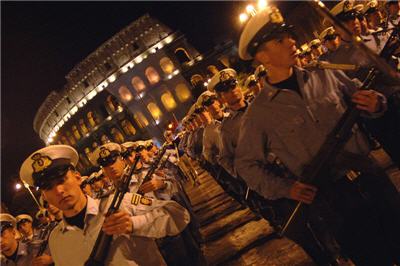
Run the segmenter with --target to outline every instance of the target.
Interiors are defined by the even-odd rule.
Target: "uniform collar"
[[[29,255],[28,254],[27,244],[20,242],[19,240],[17,250],[17,254],[15,264],[16,264],[20,257]],[[13,261],[5,256],[5,255],[1,254],[3,259],[6,261]]]
[[[84,221],[86,225],[87,221],[87,217],[90,216],[96,216],[99,212],[99,204],[100,200],[98,199],[93,199],[93,198],[89,196],[85,196],[87,197],[87,203],[85,216]],[[75,227],[68,224],[64,217],[63,218],[59,223],[61,228],[60,228],[63,233],[69,230],[75,230]]]
[[[230,117],[234,118],[236,116],[240,113],[243,113],[242,109],[243,111],[243,109],[246,110],[249,105],[250,104],[246,101],[245,100],[246,106],[238,110],[236,110],[228,109],[228,112],[226,116],[225,115],[224,113],[224,117]]]
[[[293,74],[296,75],[300,90],[302,91],[302,87],[304,87],[304,83],[308,80],[310,72],[308,70],[295,66],[293,68]],[[262,93],[267,97],[268,101],[272,101],[282,90],[280,89],[275,87],[267,82],[265,82],[264,90],[263,88],[260,93]]]

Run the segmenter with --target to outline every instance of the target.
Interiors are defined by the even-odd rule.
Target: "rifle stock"
[[[108,253],[112,240],[113,236],[105,234],[101,229],[97,238],[94,246],[90,255],[88,259],[85,263],[85,266],[101,266],[105,265],[105,261],[108,255]],[[129,184],[133,173],[140,158],[141,157],[137,155],[134,162],[133,166],[125,171],[124,175],[119,186],[116,186],[116,191],[112,200],[112,202],[106,214],[106,217],[110,216],[118,210],[127,191],[129,191]]]

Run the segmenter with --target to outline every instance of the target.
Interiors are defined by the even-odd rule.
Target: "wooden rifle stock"
[[[105,265],[105,261],[108,255],[108,253],[112,240],[113,236],[105,234],[101,229],[97,238],[94,246],[88,260],[85,262],[85,266],[101,266]],[[136,155],[134,163],[132,167],[125,172],[122,178],[120,185],[116,186],[116,191],[112,200],[112,202],[106,214],[106,217],[110,216],[118,210],[126,193],[129,191],[129,186],[132,175],[141,156]]]

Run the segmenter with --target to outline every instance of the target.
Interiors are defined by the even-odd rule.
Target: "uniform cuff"
[[[146,225],[146,218],[147,217],[139,215],[141,216],[132,216],[131,218],[133,227],[132,234],[135,234],[135,232],[140,231],[143,226]]]

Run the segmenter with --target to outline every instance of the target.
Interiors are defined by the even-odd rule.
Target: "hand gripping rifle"
[[[165,142],[158,153],[156,158],[149,169],[141,184],[143,184],[151,180],[152,176],[157,169],[159,164],[167,149],[169,143],[167,142]],[[137,193],[143,196],[145,194],[139,189]]]
[[[104,266],[112,240],[113,236],[105,234],[101,229],[100,231],[88,260],[85,262],[85,266]],[[129,192],[129,186],[131,179],[133,173],[140,158],[137,154],[132,167],[126,169],[119,185],[116,185],[116,191],[113,198],[110,206],[106,214],[106,217],[110,216],[118,210],[126,193]]]
[[[318,184],[319,179],[328,175],[332,162],[343,149],[345,145],[352,135],[352,129],[359,119],[361,111],[355,108],[354,104],[351,104],[339,120],[336,125],[326,138],[324,142],[310,163],[306,165],[299,179],[300,182]],[[366,90],[370,89],[380,69],[384,73],[388,66],[383,62],[375,58],[375,55],[370,55],[366,47],[361,42],[356,44],[361,47],[377,66],[371,68],[360,89],[361,90]],[[293,210],[289,215],[286,221],[278,233],[280,235],[284,235],[291,223],[292,223],[302,204],[301,202],[297,202],[297,203]],[[398,32],[393,31],[390,41],[387,42],[380,55],[383,57],[391,56],[391,52],[393,51],[393,39],[398,38]],[[330,13],[326,14],[326,9],[324,5],[319,3],[318,6],[319,11],[339,25],[349,34],[350,34]],[[354,42],[358,42],[356,38]]]

